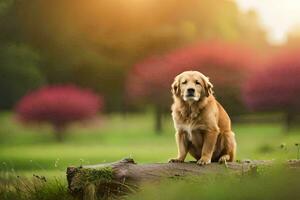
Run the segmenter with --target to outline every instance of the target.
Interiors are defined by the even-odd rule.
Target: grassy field
[[[3,112],[0,116],[0,162],[1,180],[7,180],[18,175],[28,177],[35,175],[44,176],[51,178],[55,177],[64,181],[65,171],[66,167],[70,165],[92,164],[102,162],[109,162],[118,160],[125,157],[133,157],[137,163],[158,162],[165,162],[170,158],[176,156],[176,149],[172,124],[171,119],[166,117],[164,125],[164,131],[161,135],[157,135],[153,130],[153,120],[151,114],[137,115],[114,115],[106,116],[92,122],[80,125],[76,124],[70,127],[66,132],[65,143],[57,143],[51,133],[51,128],[45,125],[41,125],[33,127],[27,127],[17,122],[12,114]],[[237,159],[271,159],[282,160],[293,159],[297,157],[297,149],[294,144],[300,141],[300,130],[296,129],[288,134],[284,133],[280,124],[234,124],[233,128],[236,134],[238,146],[238,150]],[[280,148],[281,144],[285,144],[285,148]]]

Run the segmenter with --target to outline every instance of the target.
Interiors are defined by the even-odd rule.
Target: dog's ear
[[[213,89],[212,91],[213,85],[209,80],[209,77],[203,77],[204,86],[205,92],[205,94],[208,98],[209,96],[209,95],[213,94]]]
[[[180,84],[179,79],[180,78],[176,77],[175,78],[171,86],[171,90],[172,94],[176,96],[180,96],[180,86],[179,82]]]

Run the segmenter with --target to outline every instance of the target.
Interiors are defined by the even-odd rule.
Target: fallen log
[[[134,160],[130,158],[127,158],[120,161],[112,163],[105,163],[101,164],[76,167],[67,167],[67,176],[68,186],[70,193],[82,199],[91,199],[103,198],[103,199],[117,195],[122,195],[127,194],[133,191],[136,191],[141,183],[154,181],[159,181],[163,179],[177,179],[192,175],[193,176],[201,176],[211,174],[257,174],[257,168],[261,166],[271,166],[274,162],[271,160],[252,160],[246,160],[238,162],[224,163],[226,164],[213,163],[204,166],[200,166],[195,163],[165,163],[143,164],[136,164]],[[284,164],[291,168],[300,168],[300,160],[291,160]]]

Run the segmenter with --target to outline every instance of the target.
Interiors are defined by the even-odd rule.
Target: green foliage
[[[19,98],[25,94],[29,91],[39,86],[44,83],[44,79],[40,71],[39,66],[40,58],[39,60],[39,55],[26,45],[8,44],[6,45],[1,45],[0,48],[0,99],[0,108],[2,109],[11,108]]]
[[[0,17],[6,14],[8,11],[10,7],[14,2],[14,0],[0,0]]]

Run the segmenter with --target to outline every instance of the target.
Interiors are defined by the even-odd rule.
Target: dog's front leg
[[[197,164],[201,165],[205,165],[210,163],[211,161],[212,156],[216,143],[218,135],[218,131],[211,131],[211,130],[204,133],[204,140],[201,157],[197,162]]]
[[[169,162],[184,162],[185,159],[188,152],[188,142],[186,134],[182,131],[177,131],[175,135],[177,146],[178,151],[178,155],[177,158],[169,159]]]

